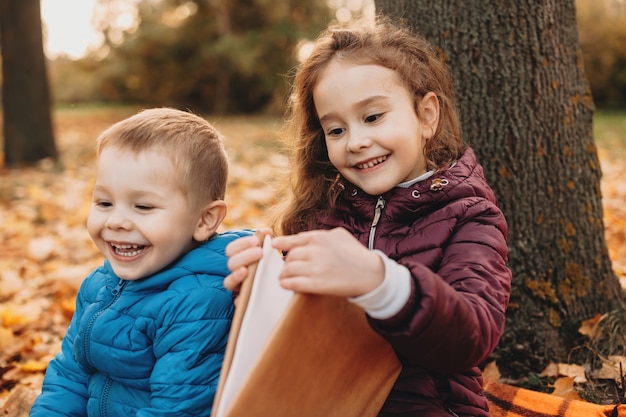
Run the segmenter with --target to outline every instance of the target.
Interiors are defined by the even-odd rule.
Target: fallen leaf
[[[30,241],[27,248],[27,253],[30,258],[38,262],[42,262],[50,258],[53,254],[58,243],[53,237],[47,236],[45,237],[35,238]]]
[[[27,372],[36,372],[45,371],[47,367],[48,362],[39,361],[33,360],[31,359],[24,363],[20,364],[20,369]]]
[[[556,378],[559,376],[559,365],[553,362],[550,362],[544,369],[540,374],[542,376]]]
[[[496,382],[500,379],[501,375],[496,363],[496,361],[492,361],[486,365],[483,371],[483,379],[487,382]]]
[[[583,321],[581,326],[578,331],[583,335],[587,336],[591,340],[595,340],[599,334],[599,323],[609,315],[607,314],[596,314],[595,316],[589,319]]]
[[[4,325],[0,325],[0,350],[5,351],[11,346],[15,344],[16,339],[14,335],[12,330],[3,326]]]
[[[586,373],[585,369],[583,366],[575,364],[570,364],[558,363],[558,374],[562,376],[569,377],[573,378],[574,382],[578,383],[582,383],[587,382]]]
[[[554,390],[552,394],[560,397],[575,400],[582,400],[575,388],[575,378],[569,377],[563,377],[556,380],[554,384]]]
[[[594,377],[598,379],[602,379],[613,380],[620,384],[622,376],[626,376],[626,356],[614,355],[610,355],[607,360],[603,361],[601,369],[594,373]]]
[[[610,363],[605,361],[602,365],[601,369],[597,371],[593,374],[594,378],[598,379],[613,380],[619,382],[620,378],[619,369],[616,369],[615,364]]]

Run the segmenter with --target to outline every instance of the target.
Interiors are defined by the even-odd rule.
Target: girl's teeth
[[[374,159],[366,163],[357,165],[357,167],[361,169],[370,168],[382,162],[387,158],[385,157],[381,157]]]

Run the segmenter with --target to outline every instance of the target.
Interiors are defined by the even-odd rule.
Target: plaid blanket
[[[578,400],[569,399],[495,382],[487,382],[485,386],[485,394],[489,401],[491,416],[496,417],[626,417],[626,404],[612,405],[600,405]]]

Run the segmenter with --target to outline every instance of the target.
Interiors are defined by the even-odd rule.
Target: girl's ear
[[[422,128],[422,135],[423,139],[430,139],[436,134],[440,113],[439,101],[435,93],[429,91],[422,99],[419,104],[419,115],[421,116]]]
[[[203,208],[201,215],[193,235],[194,240],[201,242],[205,241],[211,237],[215,233],[225,217],[227,209],[226,203],[221,200],[215,200]]]

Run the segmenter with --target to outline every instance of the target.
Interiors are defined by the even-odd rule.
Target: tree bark
[[[439,48],[455,79],[458,103],[465,139],[475,150],[509,223],[510,266],[514,277],[505,333],[494,356],[503,374],[515,377],[542,370],[549,361],[566,362],[584,341],[578,331],[582,321],[596,315],[622,309],[624,294],[613,272],[605,239],[600,185],[601,171],[592,131],[593,100],[584,72],[578,37],[574,0],[531,0],[519,2],[495,2],[483,0],[425,2],[420,0],[376,0],[377,9],[414,28]]]
[[[39,0],[0,0],[0,44],[2,52],[2,98],[4,118],[4,150],[6,166],[29,165],[48,157],[56,159],[58,155],[54,140],[50,110],[50,97],[43,46]]]

